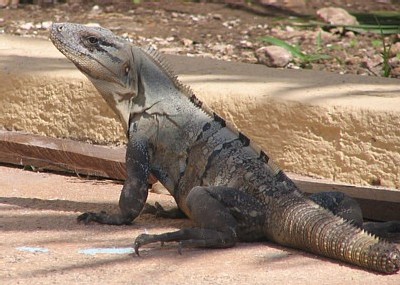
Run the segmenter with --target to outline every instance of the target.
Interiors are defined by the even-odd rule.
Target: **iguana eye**
[[[89,43],[93,44],[97,44],[98,42],[98,38],[94,37],[95,36],[91,36],[87,38],[89,42]]]

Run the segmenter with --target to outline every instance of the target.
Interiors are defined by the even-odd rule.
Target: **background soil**
[[[214,3],[197,3],[175,0],[173,1],[142,1],[143,3],[136,5],[122,1],[78,1],[74,4],[58,4],[41,7],[34,5],[22,5],[17,9],[0,9],[0,32],[25,36],[48,37],[47,29],[51,22],[71,22],[99,24],[112,30],[118,34],[129,38],[139,45],[153,45],[165,53],[208,57],[254,63],[258,61],[255,51],[266,45],[260,39],[267,35],[282,39],[293,45],[297,45],[304,54],[328,55],[329,59],[318,60],[306,65],[301,60],[295,59],[287,68],[298,68],[302,67],[345,73],[382,76],[383,60],[382,54],[383,50],[382,36],[369,33],[344,32],[339,29],[323,30],[319,26],[299,27],[315,19],[317,9],[330,6],[341,7],[353,13],[362,13],[376,11],[400,11],[400,1],[350,0],[322,1],[313,0],[307,1],[307,10],[300,13],[308,13],[307,17],[295,15],[296,11],[291,10],[266,8],[254,12],[253,6],[230,5]],[[391,77],[400,77],[400,44],[398,36],[385,37],[387,45],[392,44],[390,55]],[[225,1],[240,3],[246,1]]]

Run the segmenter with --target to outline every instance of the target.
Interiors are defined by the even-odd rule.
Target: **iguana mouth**
[[[98,80],[105,80],[109,82],[117,84],[123,86],[117,74],[95,57],[87,50],[81,47],[72,46],[71,41],[67,39],[63,33],[63,23],[56,23],[51,26],[50,38],[56,48],[70,60],[71,60],[78,69],[79,70],[88,77]],[[108,72],[106,72],[93,68],[93,64],[87,64],[91,62]],[[73,36],[78,37],[78,34]]]

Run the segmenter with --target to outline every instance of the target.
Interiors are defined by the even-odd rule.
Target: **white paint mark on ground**
[[[26,252],[37,253],[48,253],[49,251],[49,250],[45,248],[35,247],[31,247],[23,246],[25,247],[20,247],[16,248],[17,250]]]
[[[134,252],[134,250],[132,247],[128,247],[126,248],[95,248],[83,249],[78,251],[79,253],[88,255],[105,254],[129,254]]]

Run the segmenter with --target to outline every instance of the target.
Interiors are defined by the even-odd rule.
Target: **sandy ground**
[[[0,166],[0,253],[0,284],[7,284],[254,284],[359,284],[400,284],[400,274],[388,276],[372,273],[320,257],[268,243],[241,243],[232,249],[216,250],[185,249],[182,255],[178,254],[176,245],[172,244],[162,247],[158,244],[150,245],[142,248],[141,257],[131,254],[133,239],[142,232],[159,233],[191,225],[189,221],[157,218],[147,214],[140,217],[130,226],[85,225],[76,223],[76,216],[82,211],[115,210],[121,186],[111,181],[88,180],[75,177],[46,173],[35,173],[15,168]],[[150,193],[149,202],[159,201],[164,207],[173,207],[173,202],[169,196]]]

